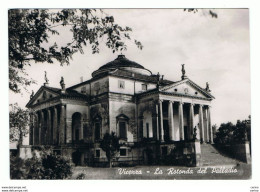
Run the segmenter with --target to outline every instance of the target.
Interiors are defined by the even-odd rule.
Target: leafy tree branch
[[[57,60],[60,65],[69,64],[72,57],[77,52],[84,54],[83,47],[90,46],[93,54],[99,53],[100,42],[105,38],[105,45],[114,52],[128,49],[125,40],[132,40],[130,36],[132,29],[127,26],[123,27],[115,23],[114,17],[105,13],[103,10],[89,9],[64,9],[60,11],[56,11],[45,9],[11,9],[8,14],[9,24],[8,28],[9,32],[9,89],[16,93],[20,93],[21,87],[25,87],[36,82],[31,79],[27,78],[27,74],[23,70],[26,65],[30,66],[34,62],[42,62],[53,63]],[[50,42],[50,37],[62,35],[62,32],[65,28],[69,30],[71,34],[71,39],[64,38],[64,45],[60,45],[56,42]],[[136,45],[140,50],[144,46],[138,40],[133,40]]]

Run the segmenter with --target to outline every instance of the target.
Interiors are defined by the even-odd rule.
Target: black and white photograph
[[[106,8],[90,7],[78,8],[68,7],[60,8],[37,7],[29,8],[9,7],[5,10],[8,45],[5,45],[8,55],[8,100],[5,105],[9,107],[4,113],[8,114],[8,129],[3,137],[8,144],[7,173],[8,184],[1,184],[1,191],[32,191],[28,182],[50,180],[56,183],[84,180],[167,180],[206,181],[214,182],[218,180],[247,182],[254,179],[254,165],[258,163],[253,158],[256,147],[253,138],[255,127],[250,124],[258,119],[257,114],[252,114],[252,95],[251,46],[250,8],[246,7],[168,8]],[[259,191],[259,184],[245,186],[248,192]]]
[[[10,179],[187,179],[249,179],[251,175],[251,159],[250,155],[251,141],[249,35],[249,9],[32,9],[10,9],[8,13],[9,25],[9,73],[10,103],[10,141],[12,145],[10,160]]]

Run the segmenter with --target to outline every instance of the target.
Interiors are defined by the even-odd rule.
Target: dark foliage
[[[11,156],[10,159],[10,178],[13,179],[26,179],[25,169],[24,162],[22,159],[15,156]]]
[[[236,124],[237,125],[235,125],[230,122],[221,124],[216,134],[214,142],[217,144],[227,144],[238,143],[242,143],[246,141],[251,141],[251,120],[250,115],[248,120],[240,121],[239,119]]]
[[[218,14],[212,10],[208,10],[206,11],[205,9],[201,9],[203,12],[204,10],[204,14],[205,12],[213,18],[218,18]],[[195,13],[196,13],[200,10],[198,9],[192,8],[188,8],[183,10],[188,12]]]
[[[72,165],[69,160],[62,156],[53,154],[52,153],[46,154],[43,154],[41,158],[38,158],[35,156],[32,158],[24,160],[18,157],[13,157],[15,156],[10,157],[10,173],[11,179],[64,179],[69,178],[72,174]]]

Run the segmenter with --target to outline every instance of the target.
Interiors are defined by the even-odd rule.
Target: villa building
[[[61,88],[50,87],[47,78],[44,84],[31,98],[26,107],[30,109],[31,124],[30,129],[30,145],[34,146],[43,145],[51,145],[57,152],[70,157],[76,162],[79,156],[79,164],[90,165],[97,165],[106,162],[106,155],[99,145],[105,133],[115,132],[121,145],[120,149],[114,160],[118,163],[143,164],[151,164],[163,162],[166,156],[172,154],[181,159],[186,159],[186,164],[197,166],[200,161],[200,144],[213,142],[213,133],[211,123],[211,102],[215,98],[211,95],[208,82],[205,89],[199,86],[185,75],[184,65],[182,65],[182,74],[180,80],[176,82],[164,79],[160,74],[153,75],[151,71],[139,64],[129,60],[123,55],[119,55],[116,59],[102,66],[91,74],[93,78],[67,88],[62,77],[60,82]],[[189,164],[188,158],[192,159]]]

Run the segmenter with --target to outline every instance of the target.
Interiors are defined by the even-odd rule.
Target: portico
[[[147,138],[147,134],[150,137],[162,142],[177,141],[189,141],[194,139],[198,139],[203,143],[213,143],[213,137],[212,132],[210,129],[211,125],[210,114],[210,105],[204,102],[203,104],[198,102],[196,103],[192,102],[192,103],[186,102],[188,101],[183,102],[180,100],[168,100],[166,98],[153,101],[156,108],[155,113],[152,114],[151,119],[153,120],[151,124],[152,128],[151,127],[152,132],[148,134],[147,133],[146,125],[150,122],[145,122],[144,119],[149,119],[146,117],[146,113],[144,113],[144,116],[139,117],[139,123],[140,129],[143,129],[144,134],[139,136],[142,137]]]

